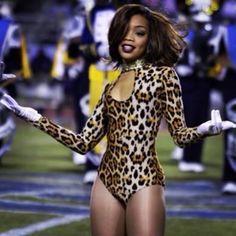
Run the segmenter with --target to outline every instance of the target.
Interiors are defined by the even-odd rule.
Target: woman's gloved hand
[[[21,118],[26,119],[26,120],[34,122],[39,120],[42,116],[34,109],[29,107],[23,107],[18,104],[11,96],[1,91],[0,94],[0,103],[16,114],[18,116]]]
[[[212,110],[211,113],[211,120],[208,121],[203,123],[197,127],[197,132],[202,135],[216,135],[221,133],[222,131],[233,128],[236,128],[236,124],[230,121],[222,121],[221,116],[219,110]]]

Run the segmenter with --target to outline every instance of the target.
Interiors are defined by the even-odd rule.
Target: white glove
[[[42,116],[35,110],[33,108],[27,107],[23,107],[18,104],[11,96],[5,93],[1,93],[0,96],[1,96],[0,101],[0,103],[6,107],[10,110],[14,112],[16,115],[29,121],[30,121],[34,122],[39,120]]]
[[[12,74],[2,74],[2,79],[1,77],[2,82],[4,80],[12,79],[16,78],[16,75]]]
[[[230,121],[222,121],[221,116],[219,110],[212,110],[211,113],[211,120],[208,121],[203,123],[197,127],[197,132],[202,135],[216,135],[221,133],[222,131],[233,128],[236,128],[236,124]]]

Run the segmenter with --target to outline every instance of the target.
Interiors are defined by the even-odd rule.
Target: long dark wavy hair
[[[153,11],[146,7],[142,5],[136,4],[126,4],[118,9],[111,23],[108,34],[109,48],[110,57],[111,61],[117,63],[118,66],[122,63],[122,59],[117,48],[127,33],[128,31],[129,22],[132,16],[136,15],[140,15],[146,18],[149,23],[149,30],[148,41],[146,51],[143,57],[146,62],[155,64],[159,66],[172,66],[179,60],[179,56],[186,44],[184,40],[184,35],[180,34],[175,26],[168,17],[161,13],[156,11]]]

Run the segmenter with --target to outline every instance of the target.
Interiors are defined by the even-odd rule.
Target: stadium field
[[[40,235],[47,236],[67,236],[78,235],[85,236],[89,235],[89,202],[91,186],[83,185],[84,166],[75,166],[72,162],[71,151],[40,131],[24,123],[17,121],[17,127],[11,150],[2,158],[0,170],[0,236]],[[223,157],[223,136],[211,137],[206,139],[203,160],[207,170],[202,174],[182,173],[178,171],[176,162],[170,159],[170,155],[174,145],[168,133],[163,129],[158,136],[157,148],[159,157],[166,174],[166,182],[167,218],[166,236],[223,236],[236,235],[236,196],[226,196],[221,194],[221,180]]]

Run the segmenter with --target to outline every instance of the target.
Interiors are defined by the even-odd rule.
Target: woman
[[[94,147],[106,134],[107,138],[107,147],[98,170],[98,176],[94,184],[91,195],[91,225],[92,235],[110,236],[135,235],[164,235],[165,223],[164,175],[155,150],[155,139],[163,116],[168,124],[168,129],[176,144],[182,147],[208,135],[219,134],[223,129],[236,127],[233,123],[226,121],[222,122],[218,111],[212,111],[212,120],[206,122],[197,127],[189,128],[185,125],[179,80],[173,68],[184,46],[184,41],[167,18],[158,12],[154,12],[143,6],[130,4],[120,8],[113,19],[108,33],[110,57],[112,62],[116,63],[117,68],[121,68],[121,72],[116,80],[105,87],[103,94],[95,109],[93,114],[88,120],[81,134],[76,134],[51,122],[31,108],[21,107],[7,95],[3,95],[1,102],[11,109],[19,116],[33,123],[33,125],[47,133],[57,140],[73,150],[83,154]]]

